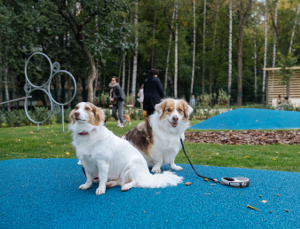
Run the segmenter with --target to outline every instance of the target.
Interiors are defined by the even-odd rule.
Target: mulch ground
[[[215,144],[238,145],[260,145],[281,144],[285,144],[296,145],[300,144],[300,131],[269,131],[271,132],[265,131],[252,130],[242,131],[236,131],[230,130],[232,131],[208,132],[185,132],[185,141],[189,143],[211,143]]]

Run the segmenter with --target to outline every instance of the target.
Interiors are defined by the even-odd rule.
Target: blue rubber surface
[[[190,129],[207,129],[228,130],[226,129],[235,130],[246,130],[250,129],[254,130],[265,129],[296,129],[300,128],[300,112],[285,111],[273,110],[262,109],[246,108],[241,109],[237,109],[220,114],[206,120],[190,127]]]
[[[0,228],[152,228],[300,228],[300,191],[299,187],[300,173],[270,171],[246,169],[199,166],[194,166],[200,174],[218,178],[226,177],[247,176],[251,181],[250,187],[239,189],[203,181],[196,176],[189,165],[181,165],[185,169],[176,173],[184,177],[184,182],[190,181],[193,185],[189,186],[182,184],[177,186],[158,189],[148,189],[134,188],[126,192],[121,192],[120,187],[115,187],[107,190],[105,194],[100,196],[95,195],[97,185],[93,184],[90,190],[79,190],[78,186],[86,180],[76,159],[24,159],[0,161],[1,178],[0,183]],[[247,208],[247,204],[260,209],[258,211]],[[262,203],[261,200],[267,200],[267,203]],[[165,164],[165,169],[170,169]]]

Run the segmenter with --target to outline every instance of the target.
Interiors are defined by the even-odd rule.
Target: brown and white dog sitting
[[[176,170],[182,170],[182,167],[176,165],[174,162],[176,156],[179,152],[181,148],[180,137],[184,140],[184,132],[189,126],[189,115],[193,112],[193,108],[187,104],[187,102],[183,100],[177,100],[168,98],[163,100],[161,103],[156,105],[155,108],[156,112],[143,122],[138,125],[123,136],[123,138],[127,140],[141,152],[145,158],[149,167],[153,167],[151,171],[157,173],[161,172],[161,166],[166,163],[170,165],[171,169]]]
[[[99,176],[99,186],[96,191],[96,195],[104,194],[107,187],[122,186],[122,191],[126,191],[133,187],[152,188],[159,188],[169,186],[175,186],[182,181],[182,177],[178,177],[177,175],[167,171],[162,174],[158,174],[152,175],[149,171],[146,161],[139,151],[127,141],[116,136],[103,125],[105,118],[104,112],[90,103],[83,102],[76,105],[75,109],[71,112],[70,117],[72,121],[68,128],[73,131],[73,141],[72,143],[76,150],[76,155],[80,161],[85,170],[87,180],[84,184],[80,185],[79,189],[85,190],[91,187],[93,180],[93,175]]]

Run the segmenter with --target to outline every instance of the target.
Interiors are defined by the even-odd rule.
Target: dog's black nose
[[[173,116],[172,119],[175,123],[176,122],[178,121],[178,117],[177,116]]]
[[[77,117],[81,114],[78,112],[73,113],[75,114],[75,117]]]

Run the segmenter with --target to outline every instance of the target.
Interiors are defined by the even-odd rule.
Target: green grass
[[[260,169],[300,172],[300,145],[270,145],[264,146],[236,145],[238,146],[197,143],[185,143],[185,147],[188,155],[194,164],[214,166]],[[75,151],[71,143],[71,133],[67,131],[67,125],[65,125],[65,132],[62,133],[62,124],[55,124],[51,125],[41,125],[38,133],[36,126],[19,127],[9,128],[8,127],[0,128],[0,160],[31,158],[76,158]],[[133,120],[132,125],[121,128],[117,127],[115,121],[107,121],[106,126],[118,136],[120,136],[136,126],[140,121]],[[184,164],[189,163],[181,150],[176,159],[176,163],[180,163]],[[191,125],[198,123],[198,120],[192,120]]]

